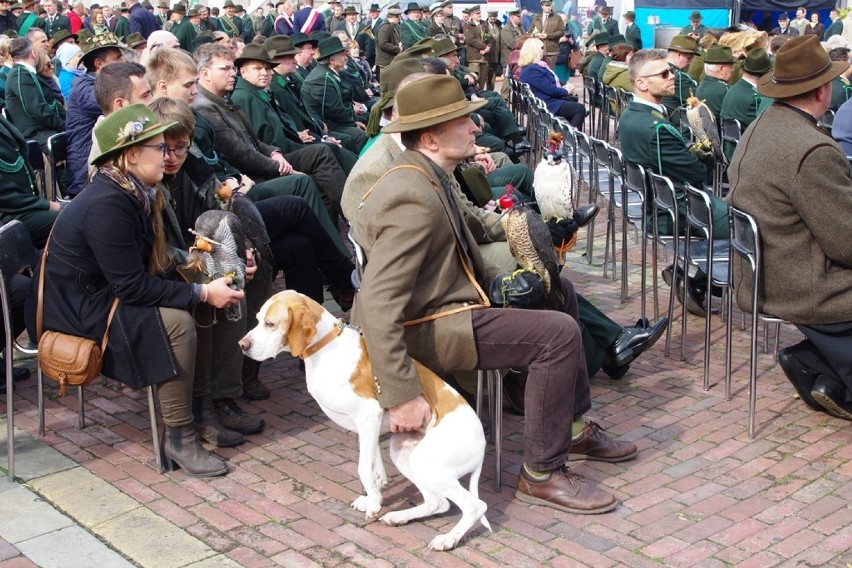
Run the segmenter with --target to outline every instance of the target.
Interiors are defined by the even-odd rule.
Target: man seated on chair
[[[564,277],[559,280],[565,299],[565,311],[491,308],[485,292],[499,271],[483,259],[469,229],[465,224],[450,180],[457,163],[473,154],[475,127],[469,115],[484,102],[467,102],[457,80],[449,76],[427,76],[402,87],[397,94],[398,119],[385,126],[384,133],[400,132],[405,150],[363,200],[353,228],[354,239],[363,247],[367,258],[360,291],[356,298],[354,321],[362,324],[381,406],[389,410],[391,431],[420,431],[431,419],[431,409],[422,394],[413,357],[439,373],[529,366],[526,394],[524,465],[518,478],[517,499],[580,514],[604,513],[617,507],[617,499],[568,469],[569,452],[573,458],[618,462],[633,458],[639,452],[633,443],[612,441],[597,425],[584,423],[583,416],[592,407],[573,285]]]
[[[589,377],[603,369],[613,380],[620,379],[627,373],[631,362],[649,348],[661,337],[669,319],[665,317],[653,325],[642,317],[636,326],[623,327],[611,320],[581,295],[577,294],[580,326]],[[485,209],[470,201],[464,194],[458,179],[469,184],[469,179],[456,167],[451,183],[455,196],[459,200],[461,216],[471,232],[484,259],[505,272],[513,272],[517,267],[517,262],[510,252],[499,214]],[[350,175],[344,188],[341,204],[344,214],[352,225],[356,222],[360,211],[358,206],[369,191],[405,149],[398,133],[390,134],[380,133],[374,144],[367,148]],[[387,67],[382,79],[395,81],[389,88],[393,92],[422,76],[423,66],[415,60],[400,60]],[[517,411],[523,412],[523,388],[514,389],[509,381],[505,381],[508,403]],[[580,228],[590,222],[598,210],[596,205],[576,208],[573,219]],[[473,392],[476,388],[457,375],[456,379],[465,391]],[[397,118],[398,112],[394,104],[391,120]]]
[[[762,76],[758,83],[759,93],[776,101],[754,121],[741,140],[728,171],[732,187],[728,199],[733,206],[754,216],[760,229],[763,253],[763,274],[759,296],[760,310],[791,321],[807,337],[803,342],[779,352],[780,365],[802,399],[809,407],[852,421],[852,302],[852,222],[847,212],[852,208],[852,178],[845,154],[817,122],[830,105],[832,80],[850,67],[847,62],[831,62],[814,35],[791,38],[777,53],[774,70]],[[751,286],[747,267],[738,261],[733,267],[739,305],[751,309]],[[765,166],[773,163],[771,173]]]
[[[663,50],[641,50],[634,54],[628,65],[628,71],[634,87],[634,99],[622,114],[618,126],[618,134],[624,159],[628,162],[640,165],[670,179],[675,187],[678,204],[679,226],[685,227],[686,194],[684,188],[685,182],[702,189],[706,176],[708,167],[704,162],[712,159],[712,153],[704,151],[696,145],[688,146],[678,130],[668,119],[663,100],[674,93],[676,78]],[[695,315],[705,316],[706,275],[698,272],[687,277],[685,298],[687,309]],[[711,195],[714,218],[713,238],[728,238],[727,206],[721,200]],[[682,274],[674,274],[674,266],[664,269],[663,277],[666,282],[677,286],[679,297],[683,302]],[[671,235],[673,231],[672,223],[667,216],[661,215],[658,224],[659,233]]]

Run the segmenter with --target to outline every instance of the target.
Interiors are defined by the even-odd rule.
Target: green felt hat
[[[341,41],[337,36],[333,36],[324,39],[319,42],[319,52],[318,59],[321,60],[325,59],[335,54],[346,51],[346,50]]]
[[[301,50],[296,49],[289,35],[277,35],[269,38],[264,41],[263,45],[269,53],[271,58],[276,59],[285,56],[297,55]]]
[[[683,53],[694,54],[696,53],[697,46],[697,42],[695,38],[685,35],[675,35],[672,39],[668,48],[669,51],[675,51]]]
[[[260,44],[255,44],[251,43],[244,47],[239,57],[234,60],[235,66],[239,67],[244,63],[250,61],[259,61],[275,67],[278,64],[272,59],[264,46]]]
[[[178,123],[176,121],[166,124],[160,123],[159,119],[145,104],[133,104],[113,112],[97,124],[93,130],[101,153],[91,161],[92,166],[102,162],[107,158],[127,148],[143,142],[165,131]]]
[[[714,64],[733,64],[734,60],[731,48],[720,44],[716,44],[709,47],[706,53],[704,61],[705,63]]]
[[[743,67],[743,71],[755,75],[762,75],[769,72],[772,68],[772,62],[764,48],[754,48],[747,55]]]
[[[610,43],[610,38],[609,34],[605,31],[600,31],[591,35],[586,42],[586,47],[605,45]]]

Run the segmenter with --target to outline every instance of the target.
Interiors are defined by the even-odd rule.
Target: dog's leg
[[[486,503],[475,497],[461,486],[457,479],[429,488],[457,505],[462,510],[462,517],[452,529],[445,534],[439,535],[432,540],[429,546],[431,550],[449,550],[455,547],[461,539],[478,520],[483,519],[487,508]]]
[[[390,440],[390,452],[392,461],[399,471],[407,478],[412,481],[424,497],[424,503],[408,509],[390,512],[381,517],[381,522],[388,525],[394,526],[406,524],[412,520],[429,516],[447,511],[450,505],[448,500],[422,486],[418,483],[410,461],[411,456],[422,439],[422,435],[397,433]]]
[[[351,505],[353,509],[364,512],[367,520],[373,520],[377,517],[382,505],[382,497],[381,492],[383,479],[386,484],[386,479],[379,444],[379,438],[381,422],[383,412],[380,408],[378,413],[370,419],[359,421],[358,426],[359,457],[358,474],[366,494],[355,499]]]

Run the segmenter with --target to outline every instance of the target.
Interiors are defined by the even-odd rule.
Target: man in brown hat
[[[852,178],[845,153],[817,123],[830,104],[832,80],[849,68],[848,62],[832,62],[814,35],[793,38],[777,51],[774,69],[761,77],[757,86],[759,93],[776,101],[753,122],[741,140],[728,171],[731,184],[728,202],[755,217],[761,233],[763,278],[761,294],[762,310],[794,323],[807,339],[778,353],[780,365],[802,399],[810,408],[852,421],[852,349],[852,249],[848,245],[852,237]],[[733,266],[738,304],[751,310],[751,286],[748,267],[737,260]]]
[[[488,62],[491,52],[495,49],[494,38],[488,33],[481,20],[481,10],[478,4],[469,8],[470,20],[463,28],[469,69],[477,74],[479,90],[485,89],[488,73]]]
[[[379,77],[381,69],[389,65],[398,54],[402,52],[403,46],[401,39],[399,27],[400,16],[401,12],[397,9],[391,7],[387,12],[386,19],[381,23],[376,32],[376,52],[375,61]]]
[[[440,373],[524,366],[529,368],[525,401],[524,464],[518,477],[516,497],[520,500],[578,514],[604,513],[617,507],[617,499],[567,468],[569,458],[618,462],[633,458],[639,452],[633,443],[612,441],[597,425],[584,423],[583,416],[591,407],[588,377],[577,320],[577,304],[572,284],[565,277],[558,281],[566,297],[566,311],[492,309],[485,292],[499,271],[482,259],[473,237],[460,215],[460,206],[448,180],[457,164],[475,152],[474,136],[477,130],[469,115],[484,103],[467,101],[458,82],[450,76],[430,76],[414,81],[397,92],[398,119],[383,128],[386,133],[400,132],[401,143],[407,148],[364,200],[352,231],[368,257],[352,320],[363,326],[381,406],[389,410],[391,430],[417,432],[429,424],[433,412],[423,395],[414,366],[414,358]]]

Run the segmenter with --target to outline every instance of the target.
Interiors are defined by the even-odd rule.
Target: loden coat
[[[421,389],[412,358],[416,359],[439,374],[474,369],[478,362],[470,310],[483,309],[487,304],[465,270],[474,275],[479,288],[486,287],[497,274],[497,268],[484,262],[472,235],[465,224],[452,222],[452,209],[443,186],[447,174],[438,170],[434,163],[419,152],[407,150],[394,161],[393,167],[364,201],[353,227],[354,238],[364,249],[368,259],[352,318],[363,329],[374,375],[381,386],[378,395],[380,406],[387,408],[416,397]],[[439,316],[429,321],[407,325],[403,323],[429,316]]]
[[[743,136],[728,169],[731,189],[727,199],[732,205],[754,216],[760,229],[763,249],[763,286],[758,295],[759,309],[797,324],[808,325],[852,322],[852,218],[846,213],[852,209],[852,175],[844,152],[809,114],[777,101],[757,117]],[[751,309],[751,287],[744,276],[748,268],[738,260],[733,265],[738,294],[737,301],[741,307]]]

